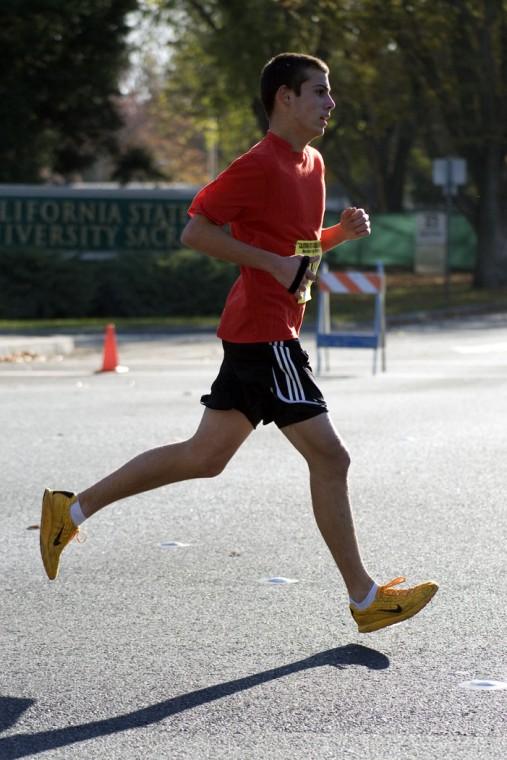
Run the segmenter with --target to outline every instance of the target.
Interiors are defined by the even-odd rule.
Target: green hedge
[[[29,250],[20,252],[0,251],[0,318],[9,319],[121,316],[127,317],[144,316],[212,316],[220,313],[227,293],[238,272],[235,267],[189,250],[183,250],[166,254],[122,253],[115,257],[103,260],[86,260],[78,256]]]

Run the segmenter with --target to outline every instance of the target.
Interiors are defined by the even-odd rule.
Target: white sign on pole
[[[446,220],[445,213],[441,212],[430,211],[428,212],[420,212],[416,213],[416,245],[445,245],[446,241]]]
[[[450,285],[451,275],[450,252],[450,219],[452,211],[452,196],[456,196],[459,186],[466,183],[466,176],[467,172],[466,161],[461,158],[448,156],[442,159],[437,159],[433,161],[433,180],[434,184],[441,186],[446,200],[446,240],[444,262],[444,273],[445,277],[444,286],[446,297],[446,302],[449,303],[450,299]]]
[[[446,215],[442,212],[418,212],[415,219],[416,223],[414,268],[417,274],[434,275],[441,275],[445,273],[445,262],[447,235]]]
[[[467,169],[465,159],[454,157],[447,157],[433,160],[433,183],[443,187],[445,192],[455,194],[457,187],[466,183],[467,179]]]

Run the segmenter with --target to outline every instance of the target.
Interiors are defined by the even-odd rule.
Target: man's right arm
[[[182,244],[218,259],[234,263],[240,266],[246,266],[262,270],[270,274],[288,290],[297,274],[301,260],[299,256],[284,257],[242,242],[234,238],[221,227],[215,224],[202,214],[194,214],[184,229],[181,238]],[[314,280],[315,276],[308,270],[306,277],[298,290],[304,289],[306,281]]]

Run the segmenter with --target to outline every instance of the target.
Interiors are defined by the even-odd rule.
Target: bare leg
[[[348,494],[347,481],[347,474],[350,461],[349,455],[341,442],[328,415],[322,414],[308,420],[282,428],[282,432],[307,461],[310,473],[310,483],[313,507],[316,520],[323,537],[343,578],[350,596],[354,599],[360,601],[369,593],[373,580],[364,567],[358,546]]]
[[[236,410],[220,411],[206,409],[195,435],[186,441],[156,448],[140,454],[117,470],[78,495],[83,514],[88,517],[107,505],[124,498],[172,483],[194,478],[212,477],[219,474],[253,429],[251,424],[243,414]]]

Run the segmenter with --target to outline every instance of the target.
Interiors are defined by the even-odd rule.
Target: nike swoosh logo
[[[57,546],[61,544],[61,536],[63,532],[64,528],[63,525],[55,538],[52,545]]]
[[[402,608],[399,604],[395,606],[395,607],[387,609],[383,609],[379,610],[381,612],[398,614],[402,612]]]

